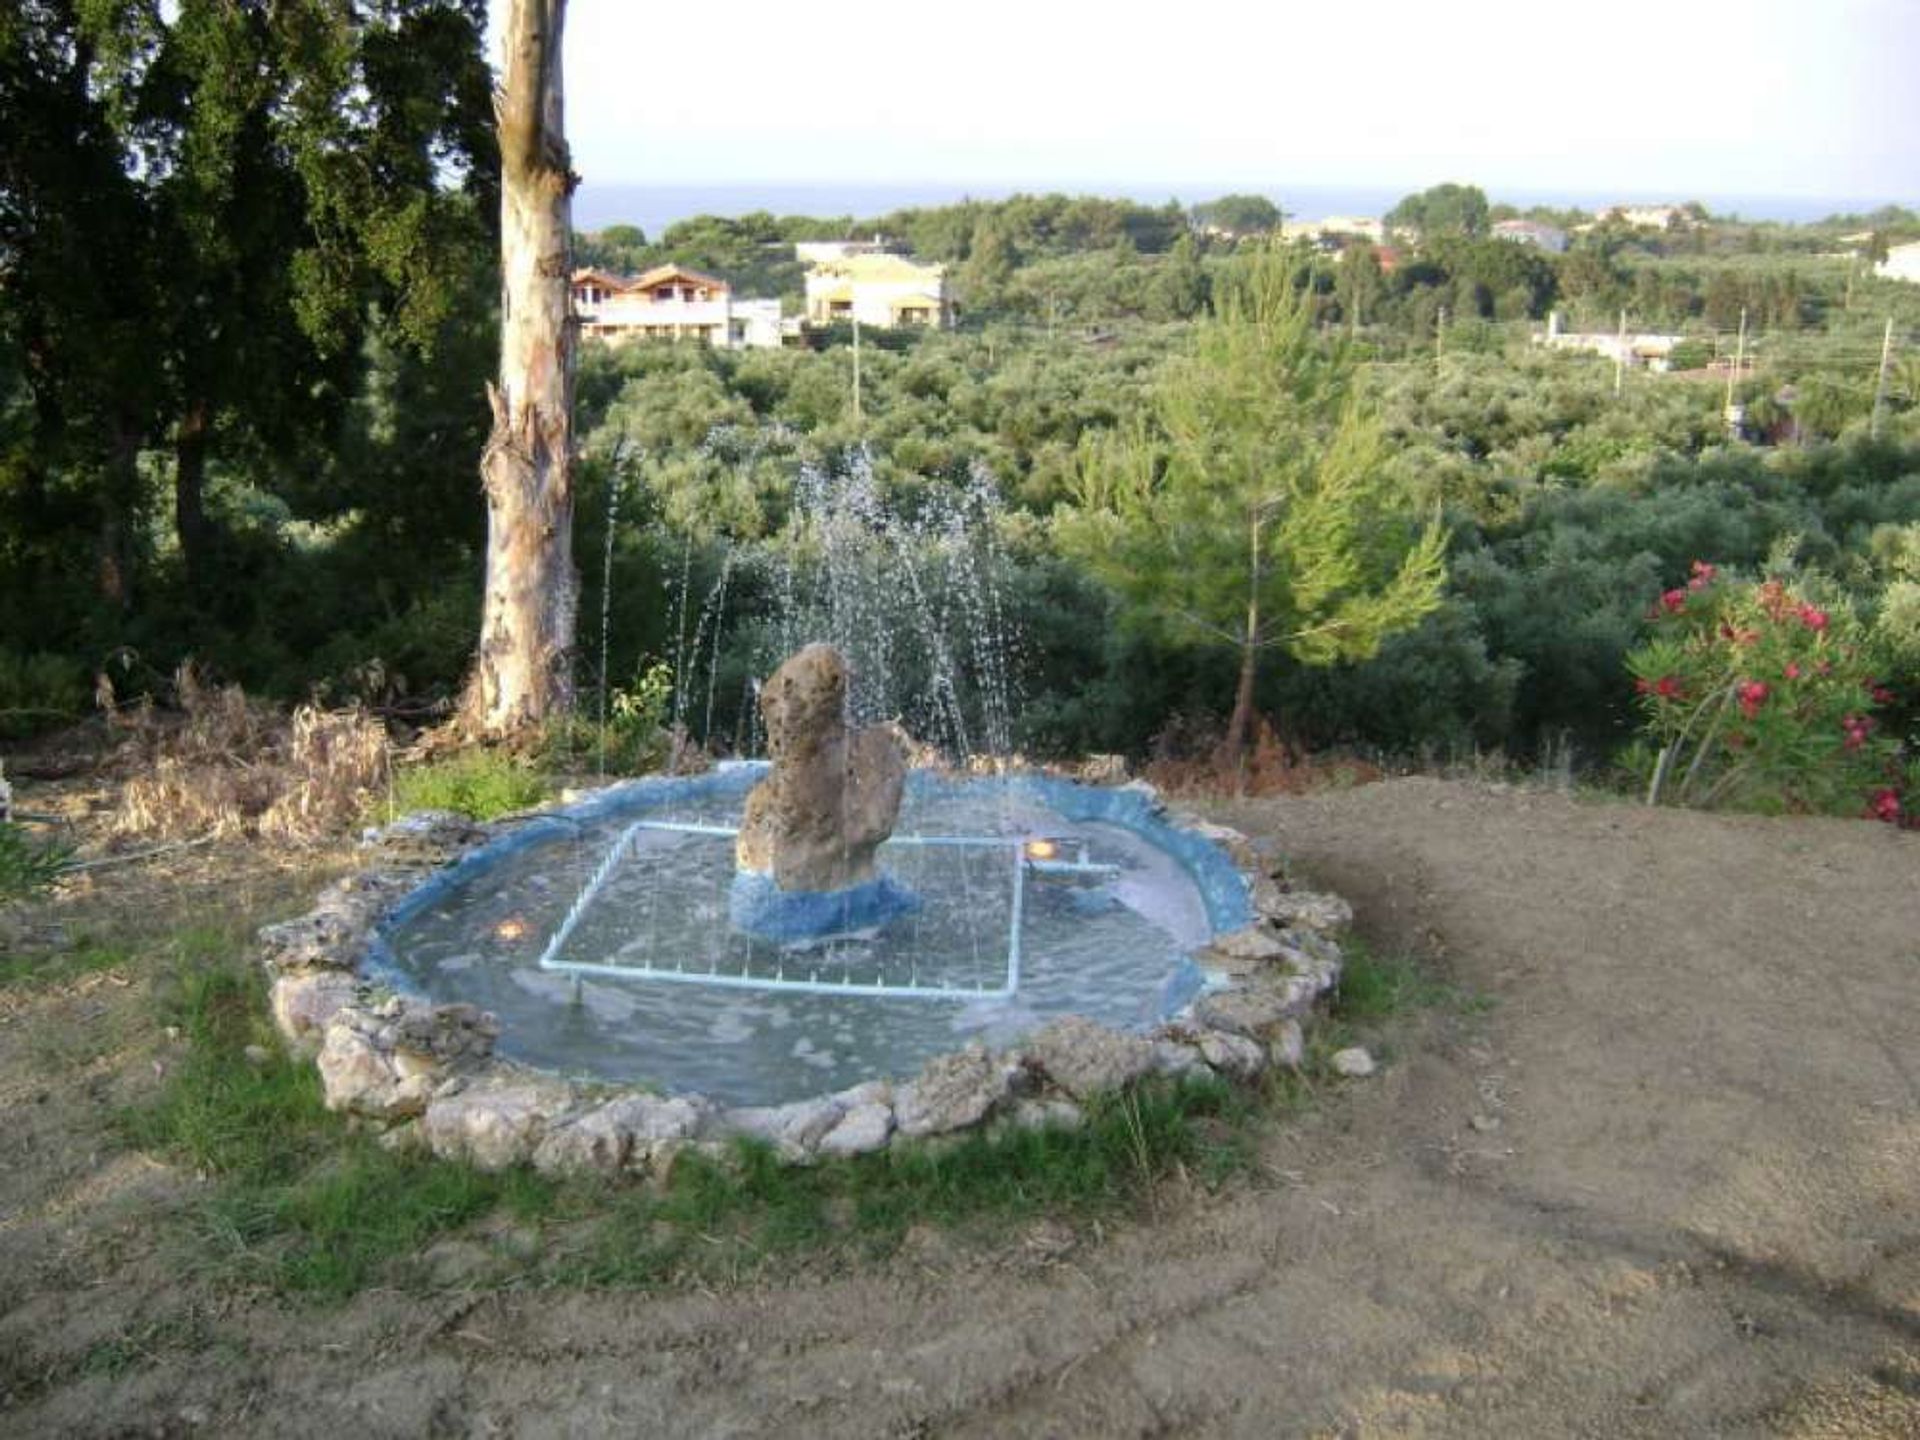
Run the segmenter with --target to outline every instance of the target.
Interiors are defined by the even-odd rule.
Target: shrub
[[[70,847],[55,842],[37,842],[27,835],[24,827],[16,823],[0,822],[0,905],[32,896],[51,887],[70,862],[73,853]]]
[[[603,772],[638,774],[659,768],[673,747],[669,729],[674,689],[673,670],[665,661],[641,666],[630,686],[610,691],[604,724],[577,713],[551,722],[542,738],[542,759],[551,766],[593,765]]]
[[[22,738],[79,718],[87,709],[90,697],[85,668],[70,657],[43,653],[24,653],[0,647],[0,738]]]
[[[395,814],[427,809],[456,811],[479,821],[537,806],[548,796],[548,782],[523,762],[502,751],[474,750],[395,773],[391,806]]]
[[[1649,743],[1634,758],[1648,777],[1648,801],[1773,811],[1859,813],[1893,821],[1901,818],[1896,745],[1884,733],[1874,712],[1896,698],[1871,675],[1864,626],[1842,598],[1812,598],[1807,585],[1774,577],[1761,582],[1723,579],[1712,565],[1696,561],[1688,585],[1663,592],[1653,608],[1654,636],[1628,657]]]

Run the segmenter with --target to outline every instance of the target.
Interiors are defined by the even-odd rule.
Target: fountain
[[[836,939],[877,933],[888,921],[915,908],[915,896],[896,881],[875,872],[874,853],[892,833],[900,806],[906,772],[905,743],[896,726],[872,725],[850,730],[845,719],[849,673],[844,658],[830,645],[815,642],[784,661],[763,687],[759,697],[773,769],[748,795],[736,847],[737,870],[729,915],[736,929],[792,945],[816,946]]]
[[[969,521],[983,485],[913,529],[880,506],[868,473],[843,494],[804,498],[803,525],[822,568],[777,573],[783,618],[767,634],[790,644],[757,693],[768,758],[613,785],[559,810],[480,828],[446,817],[413,817],[370,838],[373,869],[329,891],[314,914],[267,933],[276,1019],[293,1042],[318,1050],[329,1105],[419,1130],[433,1149],[491,1164],[530,1159],[549,1168],[643,1168],[675,1146],[757,1133],[790,1154],[849,1153],[998,1117],[1068,1123],[1088,1095],[1151,1072],[1251,1075],[1270,1062],[1297,1063],[1300,1018],[1338,974],[1343,903],[1286,891],[1237,836],[1168,813],[1147,787],[1087,785],[1005,763],[977,764],[978,747],[1006,752],[1012,704],[989,542]],[[712,711],[722,611],[710,604],[693,631]],[[903,711],[954,760],[910,766]],[[681,668],[681,704],[701,678]],[[907,671],[923,676],[911,695],[898,688]],[[749,570],[728,561],[718,587]]]

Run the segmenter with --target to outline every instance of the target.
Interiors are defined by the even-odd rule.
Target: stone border
[[[1352,921],[1351,907],[1337,895],[1294,890],[1245,835],[1189,815],[1168,813],[1151,788],[1135,782],[1158,817],[1223,849],[1246,878],[1254,923],[1216,938],[1194,956],[1213,982],[1184,1012],[1144,1035],[1117,1031],[1080,1016],[1061,1017],[1004,1052],[976,1045],[931,1059],[911,1082],[871,1081],[837,1093],[770,1107],[726,1107],[697,1094],[662,1095],[627,1086],[567,1081],[492,1054],[499,1024],[472,1005],[385,993],[362,973],[381,921],[434,870],[508,834],[537,815],[482,826],[448,812],[420,812],[365,835],[370,867],[326,887],[311,913],[260,930],[274,1021],[294,1052],[316,1058],[328,1107],[382,1127],[395,1145],[413,1144],[492,1170],[528,1161],[545,1173],[663,1174],[680,1152],[722,1152],[734,1136],[758,1136],[791,1161],[860,1154],[986,1124],[1077,1125],[1089,1098],[1151,1075],[1219,1075],[1246,1082],[1272,1066],[1299,1068],[1304,1056],[1303,1021],[1342,972],[1338,937]]]

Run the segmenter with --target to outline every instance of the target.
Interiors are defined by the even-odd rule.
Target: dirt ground
[[[1041,1224],[984,1249],[928,1232],[891,1261],[780,1282],[661,1295],[552,1292],[369,1294],[334,1310],[218,1291],[177,1273],[146,1222],[154,1200],[191,1181],[110,1143],[101,1117],[154,1063],[140,980],[109,972],[0,1004],[0,1431],[10,1435],[229,1434],[306,1435],[1121,1436],[1920,1436],[1920,836],[1869,823],[1714,817],[1417,777],[1300,798],[1218,807],[1220,818],[1277,841],[1303,875],[1349,896],[1375,945],[1410,949],[1488,1005],[1433,1008],[1398,1026],[1382,1074],[1334,1089],[1266,1135],[1261,1178],[1212,1195],[1171,1187],[1154,1214],[1092,1234]]]

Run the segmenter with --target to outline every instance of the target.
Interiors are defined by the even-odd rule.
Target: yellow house
[[[814,265],[805,279],[806,313],[809,323],[823,325],[857,319],[860,324],[883,328],[908,327],[949,328],[956,316],[943,265],[924,265],[894,254],[851,254]]]

